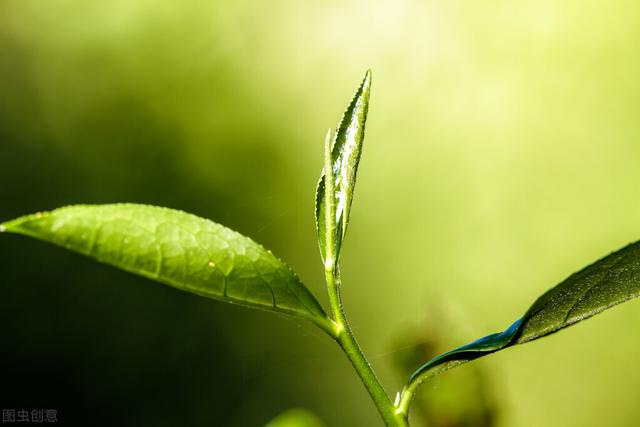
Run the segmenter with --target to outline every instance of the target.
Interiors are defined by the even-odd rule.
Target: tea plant
[[[365,386],[387,426],[407,426],[410,405],[418,387],[426,380],[467,362],[503,349],[537,339],[590,317],[613,306],[638,296],[640,292],[640,242],[633,243],[607,256],[574,274],[539,297],[525,313],[503,332],[492,334],[438,356],[418,367],[394,400],[389,397],[360,348],[349,325],[340,294],[342,283],[339,266],[342,244],[346,234],[362,146],[370,94],[371,75],[368,71],[345,112],[335,132],[328,131],[325,140],[324,165],[316,192],[316,229],[329,297],[328,314],[292,270],[273,254],[254,241],[212,221],[173,209],[135,204],[77,205],[21,217],[0,225],[0,231],[25,235],[61,246],[122,269],[189,292],[226,302],[273,311],[308,320],[322,330],[341,347]]]

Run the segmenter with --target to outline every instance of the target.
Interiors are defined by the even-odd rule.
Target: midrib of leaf
[[[51,242],[130,272],[203,296],[252,307],[272,310],[309,319],[329,332],[333,327],[322,308],[289,267],[260,245],[250,239],[211,221],[172,209],[126,203],[109,205],[79,205],[22,217],[1,225],[4,230]],[[234,292],[229,292],[230,278],[235,284]],[[258,285],[264,289],[257,294],[254,290]],[[212,250],[218,251],[214,258]],[[273,287],[278,282],[278,291]]]
[[[599,287],[602,283],[606,283],[611,277],[613,271],[621,264],[629,259],[631,255],[630,251],[618,259],[609,269],[605,271],[605,277],[599,281],[596,282],[592,285],[587,287],[586,291],[572,304],[565,317],[563,323],[567,323],[571,324],[581,320],[584,316],[579,317],[571,321],[569,319],[574,311],[579,305],[583,301],[588,297],[593,290]],[[604,306],[600,311],[604,310],[611,306]]]

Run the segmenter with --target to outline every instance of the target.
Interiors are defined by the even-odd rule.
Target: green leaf
[[[635,242],[613,253],[572,275],[537,299],[524,315],[503,332],[489,335],[471,343],[455,349],[434,358],[417,369],[409,380],[409,384],[419,383],[452,368],[472,360],[512,346],[530,341],[548,335],[640,295],[640,242]]]
[[[337,262],[342,242],[346,233],[356,180],[357,171],[361,153],[369,102],[371,82],[371,73],[369,69],[344,113],[336,131],[331,150],[335,187],[334,195],[336,211],[336,230],[334,254]],[[325,204],[325,196],[324,169],[318,183],[316,193],[316,224],[321,254],[324,261],[326,255]]]
[[[279,312],[311,320],[326,330],[331,330],[329,321],[321,306],[287,265],[254,241],[216,223],[181,211],[152,206],[132,204],[113,204],[109,205],[77,205],[21,217],[1,225],[0,230],[34,237],[80,253],[125,270],[192,293],[232,303]]]
[[[325,424],[314,414],[307,410],[299,408],[295,408],[286,411],[279,415],[268,423],[265,427],[325,427]]]

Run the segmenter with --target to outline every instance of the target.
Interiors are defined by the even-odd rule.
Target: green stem
[[[337,341],[347,356],[359,376],[377,408],[386,425],[392,427],[407,427],[408,423],[406,417],[402,414],[397,414],[396,409],[371,367],[358,344],[353,333],[350,328],[343,310],[340,294],[340,278],[333,272],[327,271],[326,277],[329,290],[330,302],[334,316],[334,320],[338,326],[338,336]]]
[[[400,398],[395,411],[398,415],[402,416],[405,420],[408,419],[410,405],[414,397],[415,392],[419,386],[421,382],[415,381],[410,383],[404,388],[400,394]]]
[[[325,162],[324,166],[325,180],[325,231],[326,239],[324,264],[325,268],[325,274],[333,319],[336,325],[336,340],[345,353],[360,377],[376,406],[386,425],[390,427],[408,427],[407,418],[401,414],[396,414],[396,409],[372,369],[359,346],[349,326],[343,308],[340,292],[341,283],[337,263],[337,256],[335,248],[336,229],[335,192],[334,186],[333,159],[331,151],[331,130],[328,131],[325,142]]]

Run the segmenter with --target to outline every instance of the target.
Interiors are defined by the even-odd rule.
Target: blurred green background
[[[640,236],[640,49],[640,3],[632,1],[346,1],[302,2],[113,0],[108,2],[0,0],[0,220],[72,203],[141,202],[183,209],[216,220],[261,242],[293,266],[310,289],[326,303],[313,221],[313,192],[321,168],[323,135],[338,119],[367,66],[373,69],[373,86],[367,134],[348,238],[343,251],[344,300],[355,332],[389,391],[399,390],[406,376],[394,361],[403,350],[397,337],[419,329],[429,310],[436,306],[458,325],[448,344],[455,346],[510,325],[539,294],[582,266]],[[57,407],[60,419],[69,425],[124,426],[261,426],[287,408],[307,407],[330,426],[380,426],[373,404],[337,347],[309,324],[200,298],[127,274],[39,242],[4,234],[0,240],[1,407]],[[498,410],[497,426],[634,426],[640,416],[640,335],[640,303],[636,300],[554,336],[474,362],[488,374]],[[448,384],[445,376],[424,386],[428,392]]]

